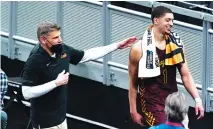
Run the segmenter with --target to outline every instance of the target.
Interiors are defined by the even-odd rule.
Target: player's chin
[[[165,33],[166,34],[170,34],[171,31],[170,30],[166,30]]]

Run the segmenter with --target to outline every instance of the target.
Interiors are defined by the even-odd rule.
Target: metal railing
[[[213,9],[207,7],[203,5],[195,4],[183,1],[179,1],[177,2],[182,3],[193,6],[193,7],[197,7],[201,9],[206,9],[204,10],[212,11],[213,14]]]

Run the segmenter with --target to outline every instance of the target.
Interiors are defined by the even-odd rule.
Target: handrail
[[[174,19],[174,24],[178,25],[189,28],[195,29],[201,31],[203,30],[203,27],[191,24],[179,21],[175,20]]]
[[[213,9],[211,9],[207,7],[197,4],[195,4],[183,1],[177,1],[177,2],[186,4],[191,5],[198,7],[202,9],[207,9],[205,10],[213,11]]]
[[[67,117],[82,121],[87,123],[92,124],[97,126],[106,128],[111,129],[119,129],[105,124],[104,124],[94,121],[90,120],[80,117],[66,113],[66,115]]]
[[[128,70],[128,66],[121,64],[110,61],[108,61],[108,65],[111,66],[119,68],[124,70]]]
[[[103,3],[102,2],[92,1],[83,1],[89,3],[100,6],[103,6]]]
[[[107,7],[110,9],[111,9],[123,12],[130,14],[136,15],[137,16],[141,16],[147,18],[151,18],[151,15],[149,14],[144,13],[132,10],[124,8],[109,4]]]
[[[5,37],[9,37],[9,33],[1,31],[0,30],[0,35]]]
[[[30,39],[19,36],[14,35],[13,38],[14,39],[18,41],[24,42],[31,45],[35,45],[39,42],[31,39]]]
[[[91,60],[92,61],[98,63],[103,63],[103,58],[99,58],[101,59]]]
[[[208,32],[211,34],[213,34],[213,29],[209,29]]]
[[[209,22],[213,22],[213,15],[209,14],[204,14],[204,19],[202,19]]]
[[[142,5],[143,6],[152,8],[153,4],[153,1],[126,1],[129,3],[137,4],[138,5]]]
[[[213,88],[209,87],[207,89],[208,92],[213,93]]]

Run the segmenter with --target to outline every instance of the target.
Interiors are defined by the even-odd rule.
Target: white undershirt
[[[47,82],[47,83],[35,86],[22,86],[22,93],[25,99],[27,100],[33,98],[39,97],[47,93],[57,87],[54,80],[53,81]],[[104,56],[105,55],[118,49],[118,43],[114,43],[106,46],[98,47],[89,49],[84,51],[84,55],[80,62],[81,63],[87,62],[88,61],[97,59]]]

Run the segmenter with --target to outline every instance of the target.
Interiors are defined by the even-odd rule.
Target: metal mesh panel
[[[2,3],[1,1],[1,18],[0,16],[1,22],[1,31],[6,32],[8,32],[9,28],[9,2],[7,2],[3,1]]]
[[[63,5],[63,17],[64,15],[63,23],[63,27],[64,43],[75,48],[83,50],[97,46],[102,46],[103,42],[102,35],[102,22],[101,7],[94,6],[90,4],[77,2],[64,2]]]
[[[202,41],[201,43],[202,36],[202,32],[200,31],[194,30],[189,28],[183,27],[176,25],[175,25],[173,29],[173,31],[179,34],[184,44],[185,51],[185,55],[190,72],[196,83],[201,83],[201,72],[202,64],[201,60],[202,56],[201,52],[202,46],[201,47]],[[177,77],[180,78],[180,74],[177,74]]]
[[[0,43],[1,41],[0,46],[0,55],[8,56],[8,42],[9,42],[8,38],[4,37],[1,36],[0,39],[1,37]]]
[[[38,24],[41,23],[43,21],[47,21],[56,22],[56,2],[18,2],[17,13],[17,31],[16,35],[35,40],[37,40],[37,33],[36,35]]]
[[[138,37],[143,35],[144,31],[148,26],[151,22],[151,19],[144,18],[137,16],[129,15],[111,10],[110,12],[111,16],[111,43],[117,42],[132,36],[136,36]],[[112,61],[118,63],[126,65],[128,64],[128,57],[130,48],[126,48],[128,49],[118,50],[112,54]]]

